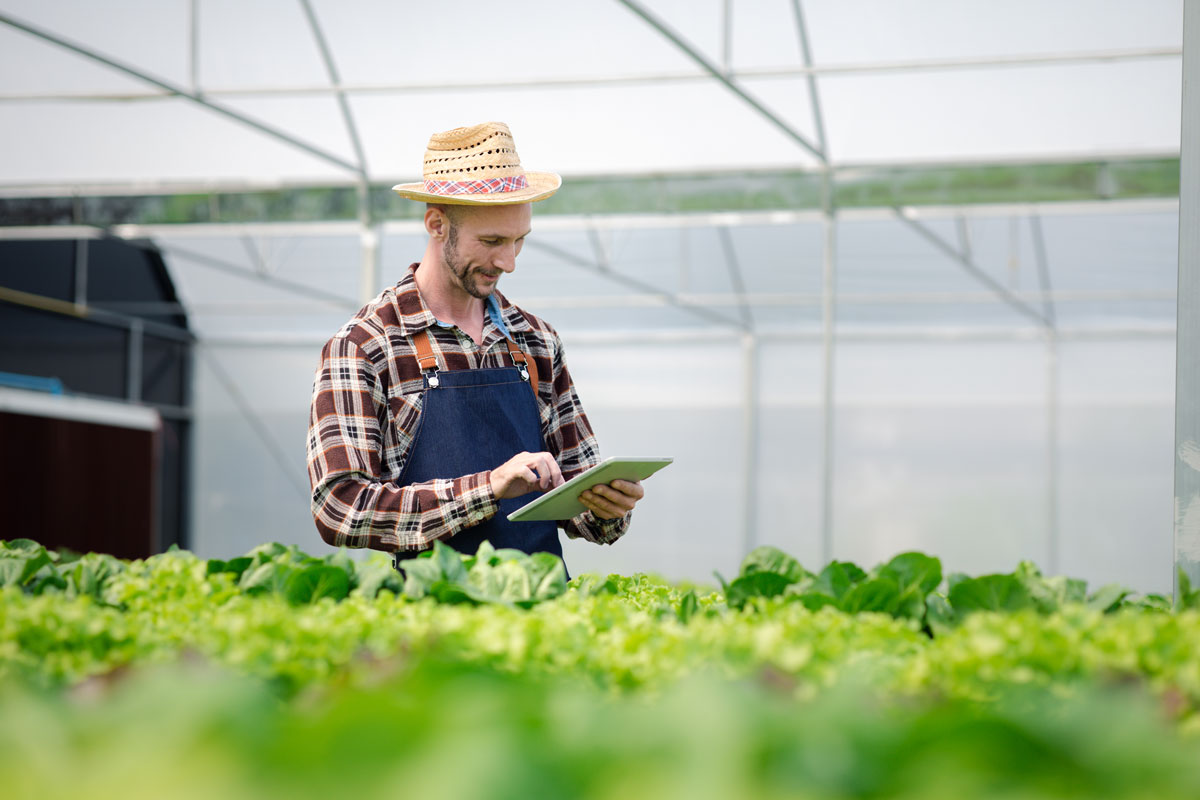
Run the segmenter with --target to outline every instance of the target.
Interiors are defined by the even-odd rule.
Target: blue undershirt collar
[[[485,301],[485,307],[489,317],[506,339],[513,339],[504,321],[502,312],[499,303],[494,294],[490,294]],[[441,327],[446,328],[454,327],[454,324],[443,322],[435,318],[435,323]]]

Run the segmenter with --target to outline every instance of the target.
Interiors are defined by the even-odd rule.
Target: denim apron
[[[514,367],[439,371],[427,330],[415,334],[413,341],[424,377],[423,404],[412,448],[398,483],[404,485],[436,479],[450,479],[498,467],[520,452],[545,451],[536,396],[537,377],[535,364],[510,339],[506,339]],[[443,541],[461,553],[474,554],[485,539],[497,548],[513,548],[528,553],[544,551],[563,556],[555,521],[510,522],[506,516],[536,497],[538,491],[519,497],[499,500],[497,514]]]

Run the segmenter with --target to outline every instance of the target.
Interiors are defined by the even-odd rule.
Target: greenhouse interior
[[[1200,170],[1200,0],[611,0],[430,4],[368,0],[0,0],[0,502],[0,782],[21,797],[302,797],[423,795],[465,797],[1194,798],[1200,790]],[[332,546],[313,519],[326,496],[311,480],[309,438],[326,343],[416,265],[453,269],[424,205],[393,190],[403,183],[436,188],[421,160],[434,134],[489,121],[507,124],[523,170],[561,174],[561,189],[532,205],[532,230],[498,291],[554,329],[602,456],[673,459],[647,479],[623,534],[608,546],[559,533],[564,556],[502,542],[398,553]],[[559,414],[535,387],[531,414]]]
[[[511,15],[559,32],[597,30],[629,43],[618,65],[603,42],[561,32],[483,72],[472,58],[432,63],[415,43],[392,48],[390,30],[425,29],[433,12],[374,4],[129,3],[102,11],[80,3],[7,3],[3,20],[4,240],[67,239],[81,252],[112,237],[158,250],[177,297],[68,297],[103,310],[111,327],[141,325],[146,343],[163,321],[184,314],[191,339],[190,403],[162,409],[191,430],[185,508],[171,538],[206,556],[227,557],[267,540],[324,548],[312,523],[304,448],[314,370],[323,344],[365,301],[396,281],[423,251],[422,205],[391,194],[390,185],[413,178],[429,133],[492,118],[509,123],[526,164],[562,173],[562,192],[535,207],[535,234],[501,291],[557,328],[603,455],[673,456],[674,466],[651,480],[628,535],[614,548],[567,541],[567,560],[584,572],[649,572],[701,581],[732,567],[755,545],[776,544],[810,564],[837,558],[872,561],[910,548],[940,553],[958,570],[995,571],[1030,557],[1049,571],[1170,592],[1173,560],[1174,390],[1182,34],[1180,3],[1052,4],[860,3],[861,15],[834,3],[813,3],[800,25],[789,2],[675,3],[515,4]],[[5,273],[28,269],[14,257]]]

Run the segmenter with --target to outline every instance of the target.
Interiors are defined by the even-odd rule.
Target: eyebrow
[[[478,235],[478,239],[507,239],[508,237],[500,233],[483,233]],[[529,228],[526,232],[517,237],[513,237],[516,239],[521,239],[526,237],[533,231]]]

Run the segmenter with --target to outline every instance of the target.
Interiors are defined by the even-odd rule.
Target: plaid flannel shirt
[[[440,370],[511,366],[502,328],[490,314],[486,315],[480,346],[460,329],[439,323],[420,298],[414,276],[415,263],[398,284],[383,291],[335,334],[324,347],[315,376],[307,444],[312,514],[322,538],[330,545],[393,551],[422,550],[494,515],[499,506],[490,486],[490,471],[399,486],[399,478],[411,452],[422,406],[424,384],[410,336],[429,328]],[[538,404],[544,442],[567,480],[599,462],[598,446],[565,364],[561,340],[551,325],[514,305],[496,291],[497,306],[506,330],[526,355],[535,359],[539,378]],[[600,520],[587,511],[561,524],[568,536],[607,545],[626,532],[630,515],[613,520]]]

